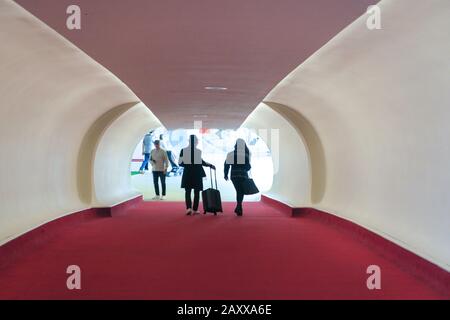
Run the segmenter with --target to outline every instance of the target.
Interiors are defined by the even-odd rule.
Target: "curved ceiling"
[[[244,0],[224,0],[220,1],[202,0],[127,0],[75,0],[82,10],[82,30],[69,31],[66,27],[66,9],[74,0],[15,0],[19,4],[45,22],[115,74],[128,85],[168,128],[192,127],[195,120],[202,120],[205,128],[234,128],[239,126],[243,121],[278,82],[364,12],[375,0]],[[204,87],[225,87],[229,90],[208,90]]]

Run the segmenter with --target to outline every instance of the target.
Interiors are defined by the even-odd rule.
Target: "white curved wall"
[[[102,135],[100,142],[96,149],[94,164],[93,168],[94,202],[95,206],[100,207],[106,207],[114,205],[126,199],[129,199],[139,194],[131,184],[130,171],[132,156],[137,142],[148,132],[150,128],[156,128],[162,125],[151,112],[143,103],[139,104],[128,110],[113,122]],[[110,172],[114,172],[113,176]]]
[[[256,131],[265,142],[271,151],[274,167],[274,171],[273,181],[271,189],[263,194],[277,199],[292,206],[307,206],[310,204],[311,178],[308,153],[297,130],[282,116],[264,103],[261,103],[249,116],[242,125],[242,127]]]
[[[95,152],[95,146],[99,145],[104,148],[97,152],[96,160],[106,159],[101,152],[109,152],[100,141],[99,133],[106,132],[105,139],[109,139],[110,132],[123,127],[127,114],[121,106],[125,105],[131,114],[135,108],[146,119],[137,123],[140,129],[144,124],[150,126],[159,121],[150,113],[144,113],[142,105],[134,106],[139,100],[120,80],[44,24],[10,0],[0,0],[0,42],[2,46],[0,53],[0,204],[0,244],[38,225],[65,214],[91,207],[93,203],[90,191],[92,178],[85,174],[90,171],[92,155],[87,154],[82,145],[94,146],[90,151]],[[104,200],[103,194],[112,193],[117,199],[129,192],[119,185],[123,180],[114,178],[121,160],[115,161],[103,163],[105,171],[109,169],[109,176],[104,176],[103,184],[109,184],[109,188],[103,187],[96,197]],[[139,140],[136,129],[130,131],[130,137],[117,140],[115,149],[129,153],[129,140],[135,139],[132,146]],[[103,125],[92,130],[98,120],[118,108],[120,112],[113,113]],[[121,125],[114,125],[115,116],[120,118]]]
[[[450,125],[450,61],[449,56],[450,4],[449,0],[385,0],[380,3],[383,29],[371,31],[366,28],[366,16],[356,21],[315,54],[279,84],[264,101],[286,106],[300,113],[313,125],[323,145],[326,174],[323,198],[317,203],[317,207],[354,221],[384,236],[450,271],[450,199],[449,195],[450,177]]]

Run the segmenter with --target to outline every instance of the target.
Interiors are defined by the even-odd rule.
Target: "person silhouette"
[[[140,174],[144,174],[146,172],[143,170],[148,170],[148,164],[150,159],[150,155],[152,147],[152,137],[153,131],[149,131],[145,136],[142,143],[142,153],[144,157],[144,159],[140,167],[139,172]]]
[[[160,146],[160,141],[155,139],[154,144],[155,148],[151,151],[150,156],[150,161],[152,166],[153,182],[154,182],[155,196],[152,200],[165,200],[166,192],[166,174],[168,167],[169,162],[166,151]],[[162,194],[160,197],[159,184],[159,180],[161,180]]]
[[[235,213],[239,216],[243,216],[243,207],[242,205],[244,197],[244,185],[245,181],[249,179],[248,172],[251,168],[250,159],[251,161],[251,155],[249,150],[244,140],[242,139],[238,139],[232,152],[228,153],[224,165],[224,178],[227,182],[229,178],[230,167],[231,169],[231,180],[233,184],[236,191],[236,196],[237,204],[235,209]]]
[[[198,143],[198,139],[195,135],[191,135],[189,141],[189,145],[181,150],[179,158],[179,166],[184,167],[181,184],[181,188],[185,188],[185,193],[186,215],[199,214],[198,208],[199,204],[200,193],[203,189],[203,178],[207,176],[202,166],[210,167],[215,170],[215,166],[202,160],[202,152],[197,147]],[[194,191],[194,201],[192,205],[191,195],[193,189]]]

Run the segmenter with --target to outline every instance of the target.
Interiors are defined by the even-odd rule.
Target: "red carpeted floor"
[[[444,293],[435,291],[425,283],[404,271],[391,261],[387,260],[348,234],[321,222],[307,217],[292,218],[263,203],[247,203],[244,218],[237,218],[232,213],[232,203],[225,203],[226,213],[217,217],[200,215],[191,217],[184,216],[183,203],[146,202],[117,217],[92,219],[68,228],[46,243],[40,244],[36,249],[21,256],[0,271],[0,298],[7,299],[255,299],[449,299]],[[66,267],[74,264],[80,266],[82,271],[82,291],[69,291],[66,287]],[[373,264],[380,265],[382,273],[382,290],[371,291],[366,288],[366,267]]]

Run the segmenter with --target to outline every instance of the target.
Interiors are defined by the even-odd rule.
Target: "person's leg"
[[[244,200],[244,195],[243,184],[245,179],[243,178],[239,181],[238,185],[237,200],[237,201],[240,207],[242,208],[243,198]]]
[[[185,197],[186,209],[191,209],[192,207],[191,193],[191,189],[190,188],[186,188],[185,191]]]
[[[238,207],[241,207],[242,209],[243,198],[244,200],[244,194],[242,190],[242,187],[241,189],[237,191],[237,201]]]
[[[144,169],[145,167],[147,171],[148,169],[148,164],[150,155],[148,154],[144,154],[144,161],[143,161],[139,170],[139,171],[143,171]]]
[[[244,197],[244,194],[242,186],[243,180],[244,179],[238,178],[234,178],[236,179],[232,179],[232,181],[236,191],[236,197],[237,205],[235,211],[238,215],[242,215],[243,210],[242,205]]]
[[[200,190],[198,189],[194,189],[194,201],[193,210],[196,211],[197,211],[199,206]]]
[[[244,193],[241,188],[237,193],[237,206],[238,210],[240,213],[241,216],[243,212],[243,205]]]
[[[166,196],[166,176],[163,171],[162,173],[161,171],[160,175],[162,188],[162,196]]]
[[[153,178],[155,193],[158,198],[159,196],[159,184],[158,182],[159,172],[153,172]]]

